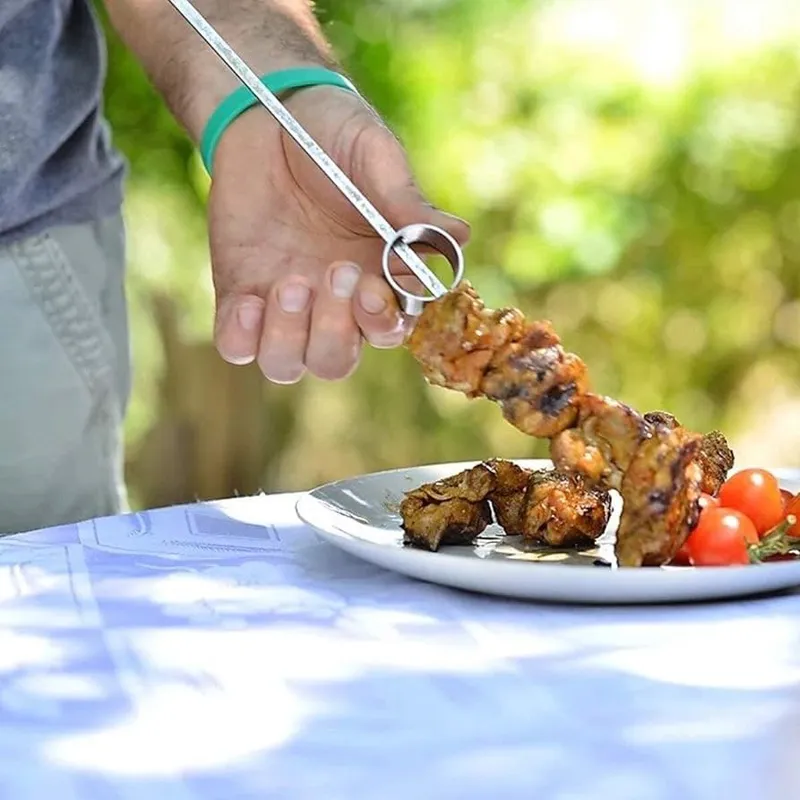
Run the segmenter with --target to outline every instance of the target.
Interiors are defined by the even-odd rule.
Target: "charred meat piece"
[[[555,470],[543,470],[531,474],[526,493],[520,527],[524,538],[535,540],[557,548],[578,547],[591,545],[606,530],[611,510],[610,497],[606,491],[588,488],[579,477],[561,474]]]
[[[642,442],[652,434],[652,427],[640,414],[630,407],[611,399],[589,393],[583,396],[579,402],[579,414],[576,427],[564,431],[551,440],[551,456],[555,465],[560,471],[580,475],[590,483],[606,488],[619,489],[624,475]]]
[[[420,496],[412,496],[403,500],[401,512],[403,518],[404,544],[436,552],[442,545],[464,545],[472,543],[485,529],[491,522],[491,513],[489,505],[486,501],[476,503],[460,498],[441,501],[428,502]]]
[[[436,552],[442,545],[469,544],[491,523],[491,511],[487,497],[495,485],[494,472],[481,463],[474,467],[447,478],[421,486],[407,493],[400,505],[405,544]]]
[[[718,431],[713,431],[703,436],[698,460],[703,472],[702,491],[708,494],[716,495],[727,478],[728,474],[734,465],[734,454],[723,434]]]
[[[616,553],[619,565],[623,567],[660,566],[671,561],[697,523],[702,482],[702,471],[698,461],[703,437],[680,428],[657,427],[652,436],[641,444],[625,474],[620,487],[624,506],[617,534]]]
[[[485,464],[495,472],[495,485],[488,496],[493,509],[497,523],[501,526],[508,535],[522,535],[523,531],[521,525],[527,489],[532,473],[509,461],[499,460],[491,460]]]
[[[654,426],[659,427],[664,427],[668,429],[672,429],[682,427],[675,416],[665,411],[654,411],[643,414],[645,421]]]
[[[425,308],[406,344],[420,365],[427,380],[432,384],[459,391],[470,397],[484,396],[499,403],[507,420],[528,435],[548,437],[570,426],[575,421],[577,401],[588,388],[586,366],[577,356],[564,352],[558,337],[549,322],[527,322],[518,309],[488,310],[473,288],[465,281],[457,287]]]
[[[548,345],[548,329],[537,329],[536,323],[522,341],[509,343],[499,351],[490,364],[481,386],[481,391],[487,398],[498,402],[506,419],[523,433],[542,438],[548,438],[571,426],[577,417],[577,403],[588,388],[587,367],[578,357],[567,353],[558,345]]]
[[[431,384],[459,391],[472,398],[481,394],[481,386],[485,372],[498,350],[509,342],[522,338],[525,321],[521,312],[515,309],[488,310],[469,283],[464,282],[452,291],[427,306],[405,344],[419,363],[426,378]]]
[[[698,461],[703,473],[702,492],[715,496],[727,478],[728,474],[734,465],[734,454],[723,434],[717,430],[703,435]],[[682,428],[680,424],[674,416],[663,411],[656,411],[645,414],[645,419],[655,425],[659,425],[671,429]]]

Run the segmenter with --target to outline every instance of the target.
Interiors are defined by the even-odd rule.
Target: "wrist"
[[[231,158],[240,158],[244,153],[252,150],[252,157],[269,160],[281,157],[285,146],[281,126],[262,105],[258,104],[243,113],[228,126],[218,143],[214,160],[215,166]],[[336,86],[319,85],[294,89],[282,96],[281,101],[294,117],[308,129],[313,128],[313,120],[325,117],[328,113],[327,108],[340,107],[342,102],[353,104],[353,114],[357,106],[361,108],[366,106],[360,96]]]
[[[334,87],[356,95],[357,91],[349,80],[339,72],[317,67],[294,67],[273,72],[261,77],[261,85],[285,106],[289,104],[293,95],[300,91],[315,88]],[[200,140],[200,151],[202,159],[208,173],[212,174],[215,152],[222,138],[233,123],[249,110],[263,107],[257,97],[257,92],[248,85],[239,87],[228,95],[214,111],[206,125]]]
[[[199,144],[204,131],[213,114],[226,98],[244,85],[231,71],[220,62],[223,72],[216,71],[212,76],[207,69],[203,75],[188,78],[185,84],[196,88],[186,94],[181,114],[181,122],[195,143]],[[304,68],[322,68],[331,69],[330,63],[321,59],[314,61],[307,59],[290,58],[287,53],[286,57],[269,59],[269,64],[262,58],[260,66],[257,60],[244,60],[258,76],[287,69]],[[281,97],[282,102],[297,91],[303,90],[291,90]],[[269,116],[267,111],[258,104],[262,111]]]

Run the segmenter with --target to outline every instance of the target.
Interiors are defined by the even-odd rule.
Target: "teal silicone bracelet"
[[[244,112],[260,102],[247,86],[241,86],[225,98],[216,109],[207,122],[200,141],[200,151],[203,162],[207,171],[211,176],[214,154],[221,137],[230,124]],[[357,93],[356,89],[350,81],[340,74],[324,68],[308,67],[282,70],[267,74],[261,77],[261,81],[276,97],[289,90],[320,85],[336,86]]]

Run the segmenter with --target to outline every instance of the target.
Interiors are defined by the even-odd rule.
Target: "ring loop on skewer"
[[[452,289],[461,282],[464,272],[464,262],[462,250],[456,240],[444,230],[435,226],[424,224],[411,224],[400,229],[393,241],[385,245],[382,258],[382,270],[386,280],[398,296],[405,313],[416,317],[422,312],[425,303],[435,300],[436,296],[432,294],[422,295],[409,291],[400,285],[389,269],[390,256],[397,245],[402,244],[410,246],[414,244],[425,244],[431,247],[446,259],[453,270],[454,278],[448,289]]]

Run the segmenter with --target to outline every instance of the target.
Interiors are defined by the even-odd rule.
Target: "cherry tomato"
[[[780,491],[781,495],[784,505],[784,510],[788,515],[790,505],[795,498],[795,496],[789,491],[785,489],[781,488]]]
[[[797,521],[787,530],[787,534],[792,537],[800,538],[800,492],[798,495],[794,496],[788,504],[785,513],[786,516],[792,515],[796,517]]]
[[[724,483],[719,492],[720,503],[723,507],[737,510],[751,519],[759,535],[762,535],[777,525],[785,516],[783,500],[778,482],[774,475],[764,470],[756,469],[747,469],[735,474]]]
[[[718,507],[709,507],[702,512],[697,526],[687,540],[687,545],[691,562],[696,566],[718,566],[741,565],[750,563],[747,545],[758,541],[758,533],[752,521],[742,513],[733,509]]]
[[[709,494],[703,493],[700,497],[698,503],[701,509],[702,510],[711,507],[719,507],[721,504],[719,499]]]
[[[672,560],[670,565],[677,566],[691,566],[692,562],[687,540],[681,547]],[[720,506],[719,499],[709,494],[703,493],[698,500],[698,504],[701,510],[701,514],[705,509]]]

